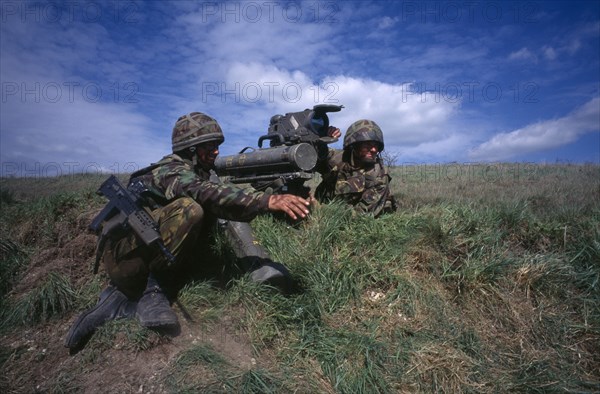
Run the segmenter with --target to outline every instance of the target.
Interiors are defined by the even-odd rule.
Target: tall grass
[[[40,286],[33,289],[23,296],[15,300],[13,304],[8,304],[4,310],[2,316],[2,322],[1,327],[4,328],[13,326],[28,325],[47,322],[49,319],[62,316],[64,313],[72,310],[75,304],[76,292],[73,288],[68,278],[60,274],[54,273],[50,273],[48,277]]]
[[[393,189],[402,207],[398,212],[377,218],[355,215],[348,207],[335,203],[314,207],[309,218],[294,226],[266,214],[251,223],[259,239],[275,260],[286,264],[297,284],[296,291],[285,295],[242,277],[233,279],[225,289],[208,282],[192,282],[179,293],[179,312],[192,318],[184,321],[199,330],[214,331],[227,316],[228,329],[249,341],[257,365],[245,367],[207,342],[195,341],[183,346],[165,368],[157,372],[168,392],[316,392],[341,393],[446,392],[599,392],[600,386],[600,166],[498,164],[461,166],[452,164],[444,166],[402,166],[392,169]],[[2,206],[2,212],[18,228],[25,228],[33,215],[51,225],[101,202],[78,191],[62,190],[60,194],[22,202],[20,192],[14,195],[16,201]],[[80,357],[98,358],[114,350],[109,345],[117,333],[132,332],[133,336],[120,337],[120,351],[147,352],[167,342],[133,326],[136,322],[128,321],[107,325],[107,333],[100,332]],[[100,283],[86,282],[82,288],[73,289],[68,308],[89,304]],[[233,255],[220,239],[216,254],[229,262]],[[57,386],[80,385],[82,380],[63,376]],[[55,302],[34,310],[58,311],[66,309]],[[48,241],[44,228],[30,229],[32,236]],[[17,214],[12,207],[22,203],[26,214]]]
[[[19,273],[22,271],[27,260],[27,255],[21,246],[10,239],[0,238],[0,306],[4,300],[4,297],[17,282],[19,278]]]

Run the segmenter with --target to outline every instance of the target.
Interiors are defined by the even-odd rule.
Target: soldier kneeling
[[[291,194],[274,195],[219,182],[212,170],[224,137],[220,126],[213,118],[199,111],[178,118],[172,133],[172,153],[153,164],[132,174],[129,185],[142,183],[144,189],[143,200],[157,225],[164,244],[176,259],[169,265],[161,252],[143,243],[132,231],[106,221],[105,226],[118,229],[111,232],[98,249],[111,283],[100,295],[98,304],[78,317],[67,334],[65,346],[73,350],[80,348],[99,326],[112,319],[135,316],[143,326],[158,329],[168,329],[179,327],[177,316],[171,308],[170,303],[192,272],[202,271],[211,272],[219,271],[210,255],[210,245],[214,229],[224,228],[238,258],[251,262],[246,265],[253,280],[277,285],[287,283],[288,273],[283,265],[271,261],[265,250],[256,242],[247,223],[259,214],[269,212],[283,212],[294,220],[307,215],[310,201]]]

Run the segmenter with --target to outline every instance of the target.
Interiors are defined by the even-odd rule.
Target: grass
[[[392,169],[394,193],[402,206],[399,212],[376,219],[354,215],[349,208],[335,203],[314,207],[309,219],[295,226],[267,215],[256,218],[252,225],[258,238],[275,260],[284,262],[298,283],[298,291],[287,296],[243,278],[234,278],[225,289],[210,282],[191,282],[180,293],[178,311],[188,313],[197,330],[212,331],[228,316],[228,329],[249,340],[256,365],[243,365],[206,341],[190,341],[157,373],[166,392],[306,392],[345,393],[442,392],[600,392],[600,167],[591,165],[534,165],[514,164],[449,166],[401,166]],[[14,261],[2,270],[3,302],[15,305],[14,288],[26,272],[29,256],[58,239],[65,228],[77,231],[81,213],[101,207],[102,202],[92,192],[102,179],[78,179],[68,188],[68,181],[52,193],[34,193],[35,188],[51,185],[40,180],[1,180],[12,190],[2,197],[0,235],[4,261]],[[22,308],[43,318],[30,322],[40,325],[93,304],[105,278],[84,279],[59,275],[21,296]],[[142,329],[133,319],[110,323],[97,333],[80,356],[85,365],[117,351],[139,354],[159,349],[168,339]],[[81,391],[82,372],[64,370],[51,383],[62,391]],[[1,355],[8,368],[20,369],[13,349],[3,344]],[[219,237],[216,253],[231,264],[232,253]],[[9,334],[23,318],[10,318],[5,328]],[[9,237],[9,227],[23,235]],[[33,226],[34,218],[43,225]]]
[[[164,383],[168,391],[181,393],[208,392],[216,392],[263,393],[277,393],[282,392],[284,386],[280,379],[264,369],[254,369],[244,370],[230,363],[209,345],[201,344],[192,346],[180,354],[168,367],[168,372],[165,376]]]
[[[96,357],[101,357],[101,353],[109,349],[128,350],[135,352],[141,352],[152,348],[163,342],[168,341],[168,337],[163,336],[142,326],[134,319],[121,319],[112,321],[102,326],[90,341],[89,347],[91,350],[88,354],[92,357],[89,361],[94,362]]]
[[[19,274],[24,267],[27,260],[27,254],[20,245],[9,239],[0,238],[0,306],[5,299],[5,296],[19,280]]]
[[[53,318],[59,317],[72,310],[76,301],[76,292],[71,285],[69,279],[62,275],[54,273],[50,273],[48,277],[42,284],[16,300],[11,305],[9,302],[3,312],[2,328],[18,326],[28,326],[33,324],[44,323]]]

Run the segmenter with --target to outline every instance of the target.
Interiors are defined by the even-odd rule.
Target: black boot
[[[120,318],[130,317],[134,314],[136,307],[136,303],[129,301],[127,297],[114,286],[110,285],[100,293],[99,302],[92,308],[81,314],[71,327],[66,337],[64,345],[71,350],[75,350],[82,347],[96,330],[99,327],[108,321]]]
[[[147,287],[137,305],[136,315],[141,325],[150,328],[171,328],[179,326],[178,319],[175,313],[170,306],[170,304],[163,290],[151,274],[148,279]]]
[[[274,262],[268,259],[259,259],[250,270],[249,275],[250,279],[254,282],[269,285],[277,288],[280,290],[285,292],[289,290],[290,282],[290,275],[288,270],[283,264]]]
[[[268,253],[255,236],[251,227],[248,223],[244,222],[227,221],[220,219],[218,223],[231,245],[238,260],[237,264],[243,272],[248,272],[250,279],[254,282],[270,285],[279,289],[284,292],[288,292],[290,285],[290,276],[289,272],[283,264],[274,262],[270,258]]]

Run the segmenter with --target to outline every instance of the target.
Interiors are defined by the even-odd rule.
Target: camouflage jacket
[[[385,212],[391,212],[396,210],[396,203],[389,186],[391,178],[379,158],[372,169],[367,170],[356,167],[350,163],[349,152],[331,150],[326,165],[322,165],[318,168],[323,178],[316,190],[316,198],[323,202],[338,198],[353,206],[355,210],[361,213],[373,213],[376,217]]]
[[[243,188],[230,184],[210,180],[211,174],[203,169],[195,169],[191,162],[175,154],[171,154],[166,156],[158,162],[131,174],[130,183],[136,180],[141,180],[148,191],[144,195],[150,207],[154,209],[159,206],[164,206],[176,199],[183,197],[190,197],[200,204],[206,211],[217,217],[238,221],[250,221],[258,214],[267,210],[269,196],[252,188]]]

